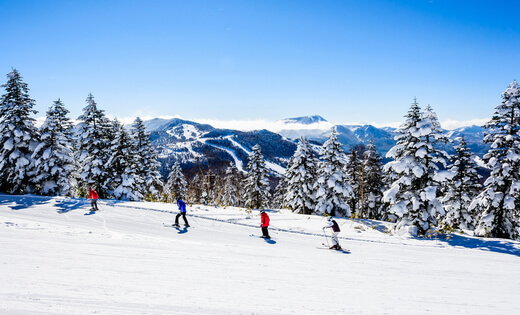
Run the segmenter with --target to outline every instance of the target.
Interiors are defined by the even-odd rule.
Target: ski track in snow
[[[258,225],[243,223],[239,222],[238,219],[220,219],[212,217],[205,216],[197,214],[188,214],[188,217],[193,217],[206,220],[225,223],[230,224],[247,227],[254,228],[258,228]],[[384,244],[382,243],[397,245],[411,246],[432,247],[445,247],[439,244],[433,245],[418,245],[401,243],[378,240],[372,240],[356,238],[340,236],[337,237],[340,239],[358,242],[366,242]],[[324,234],[287,229],[282,228],[270,227],[269,230],[274,231],[288,233],[311,236],[324,237]],[[162,210],[142,207],[123,205],[118,205],[118,207],[132,208],[133,209],[168,213],[177,215],[178,211]]]
[[[463,236],[434,240],[401,237],[381,232],[390,223],[337,219],[342,227],[340,243],[351,252],[343,254],[315,249],[325,240],[321,228],[325,223],[324,217],[296,215],[288,211],[267,210],[271,217],[273,242],[248,236],[260,234],[258,210],[251,212],[232,207],[226,209],[196,205],[188,207],[188,219],[193,228],[167,229],[161,223],[172,223],[177,212],[174,204],[103,200],[99,203],[101,211],[89,216],[84,216],[90,204],[84,199],[0,195],[0,280],[4,285],[0,287],[0,314],[337,314],[519,314],[520,310],[517,295],[520,290],[520,242],[507,240],[479,239]]]

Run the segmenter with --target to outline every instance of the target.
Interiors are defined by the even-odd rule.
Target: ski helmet
[[[327,219],[329,222],[333,220],[332,216],[329,216]]]
[[[263,209],[259,212],[261,213],[265,213],[265,210]]]

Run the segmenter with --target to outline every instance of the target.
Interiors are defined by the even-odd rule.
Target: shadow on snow
[[[89,206],[91,204],[87,201],[89,200],[77,199],[69,199],[69,198],[56,202],[56,208],[58,209],[57,213],[62,214],[79,209],[84,210],[85,205]]]
[[[506,239],[501,239],[481,238],[462,235],[454,234],[448,234],[436,238],[436,240],[446,244],[452,247],[462,247],[470,249],[478,249],[484,251],[494,252],[499,253],[512,255],[520,257],[520,242]]]
[[[6,195],[2,194],[0,197],[0,204],[5,204],[14,203],[14,205],[8,206],[13,210],[18,211],[36,205],[44,204],[50,202],[53,197],[43,197],[31,195]]]

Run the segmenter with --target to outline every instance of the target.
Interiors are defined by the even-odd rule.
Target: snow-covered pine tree
[[[150,138],[150,134],[146,132],[146,128],[142,120],[138,116],[133,123],[132,135],[136,144],[136,152],[137,166],[136,173],[145,181],[141,191],[145,200],[149,201],[158,200],[163,189],[163,184],[162,177],[158,170],[160,168],[160,164],[157,160],[157,154],[155,149],[152,145]]]
[[[384,192],[383,201],[390,205],[389,212],[398,216],[396,229],[406,229],[413,235],[425,235],[429,230],[437,225],[437,218],[443,214],[444,210],[437,196],[438,184],[438,164],[446,164],[445,159],[446,153],[437,149],[437,142],[446,141],[435,114],[429,106],[422,115],[416,99],[414,100],[403,124],[395,131],[397,134],[394,139],[398,142],[390,149],[386,156],[395,160],[386,164],[384,168],[385,172],[392,174],[396,179],[388,190]]]
[[[312,214],[316,207],[316,198],[314,188],[314,184],[316,183],[317,175],[318,160],[315,156],[313,151],[307,139],[301,137],[296,150],[289,162],[285,176],[285,182],[287,186],[287,194],[285,202],[288,207],[294,212],[304,214]]]
[[[77,170],[77,165],[74,159],[72,143],[72,121],[66,116],[69,112],[64,106],[61,100],[57,99],[49,109],[46,114],[46,120],[40,128],[41,141],[34,151],[32,158],[35,160],[35,175],[34,182],[39,193],[45,195],[60,196],[71,195],[73,191],[73,187],[75,183],[75,176],[73,173]]]
[[[480,183],[481,176],[477,173],[477,165],[473,159],[473,155],[468,147],[464,137],[456,139],[460,142],[454,147],[456,152],[452,159],[453,164],[450,169],[452,176],[447,185],[447,192],[442,200],[446,213],[441,225],[443,230],[448,231],[455,229],[470,230],[474,230],[477,222],[477,213],[474,211],[468,211],[469,207],[474,198],[481,192],[482,186]]]
[[[101,198],[106,197],[111,189],[108,185],[111,174],[108,173],[105,166],[111,154],[110,149],[111,122],[105,115],[103,110],[99,110],[92,94],[89,94],[86,100],[87,105],[83,110],[83,114],[77,118],[81,122],[76,126],[75,139],[76,137],[75,148],[76,160],[80,164],[79,171],[78,186],[80,195],[85,193],[86,189],[90,186],[94,186]]]
[[[230,164],[226,169],[225,177],[224,182],[224,189],[222,198],[222,202],[224,206],[240,206],[240,193],[242,177],[240,172],[238,170],[234,165],[230,163]]]
[[[364,208],[368,218],[370,219],[383,220],[385,216],[383,209],[382,197],[385,186],[384,185],[385,181],[383,173],[382,157],[379,154],[373,141],[371,140],[367,146],[367,150],[363,154],[364,181]]]
[[[270,196],[270,191],[269,193],[270,185],[266,173],[266,168],[264,158],[262,154],[260,145],[256,144],[253,148],[248,158],[248,167],[247,165],[248,172],[244,182],[244,203],[246,207],[253,209],[259,209],[265,207],[268,203]]]
[[[138,164],[137,158],[136,145],[134,140],[124,126],[116,120],[113,121],[113,133],[114,139],[110,145],[110,150],[111,154],[106,164],[106,170],[111,174],[109,184],[111,195],[120,200],[139,200],[143,197],[141,191],[143,184],[143,179],[137,174]]]
[[[288,186],[286,176],[285,178],[284,176],[279,178],[278,183],[276,186],[272,200],[272,202],[271,206],[275,208],[282,209],[288,208],[287,207],[287,201],[286,203],[287,197],[286,199],[288,192]]]
[[[419,124],[419,129],[425,145],[423,147],[426,154],[422,157],[427,169],[427,177],[425,177],[423,196],[427,198],[425,201],[427,211],[434,217],[433,225],[438,226],[439,222],[443,219],[445,212],[441,202],[442,196],[441,197],[442,187],[446,186],[447,180],[448,172],[441,170],[441,167],[446,170],[449,157],[448,153],[441,149],[442,146],[450,141],[444,133],[436,114],[429,104],[425,109],[421,116],[421,120]],[[429,192],[435,190],[435,196],[428,196]],[[419,155],[424,154],[420,148]]]
[[[356,148],[353,148],[349,154],[347,154],[347,161],[345,167],[345,172],[347,176],[348,182],[352,189],[353,193],[352,198],[349,199],[349,204],[351,211],[352,215],[358,218],[362,218],[363,215],[362,210],[362,200],[364,192],[364,176],[361,159]]]
[[[7,74],[7,83],[1,86],[7,91],[0,98],[0,191],[15,194],[22,193],[33,190],[30,186],[33,174],[32,169],[34,165],[31,157],[35,148],[38,144],[39,140],[39,136],[38,131],[34,124],[34,119],[29,116],[38,112],[33,109],[35,101],[28,96],[29,89],[27,84],[23,81],[21,76],[15,68]]]
[[[470,211],[480,208],[481,215],[475,231],[475,235],[482,236],[516,239],[520,236],[520,129],[520,85],[514,80],[502,95],[503,101],[497,107],[492,119],[484,126],[488,131],[484,138],[485,143],[491,144],[491,147],[483,159],[491,170],[490,175],[484,184],[484,189],[470,206]]]
[[[333,216],[341,215],[347,217],[351,216],[351,210],[348,204],[353,195],[352,189],[348,182],[347,176],[344,171],[346,163],[345,161],[346,157],[341,144],[338,140],[338,136],[336,127],[332,127],[330,138],[323,144],[323,149],[321,155],[318,169],[317,180],[314,186],[316,190],[316,212]]]
[[[203,189],[201,196],[201,204],[206,205],[213,205],[215,201],[216,197],[216,176],[212,171],[211,169],[208,169],[207,173],[204,175],[202,183],[202,191]]]
[[[189,181],[188,188],[188,192],[189,202],[192,203],[201,203],[202,191],[202,179],[200,179],[204,176],[201,174],[195,174],[193,178]]]
[[[168,202],[176,202],[179,198],[186,201],[187,193],[187,182],[181,168],[180,164],[177,160],[173,165],[171,170],[168,176],[168,179],[164,189]]]

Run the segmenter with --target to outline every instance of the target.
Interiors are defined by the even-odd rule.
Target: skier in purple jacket
[[[332,235],[331,237],[333,246],[330,247],[330,249],[332,249],[341,250],[341,246],[339,244],[338,238],[337,234],[338,235],[340,231],[340,228],[338,224],[332,217],[328,217],[328,223],[327,225],[323,227],[323,229],[330,228],[332,229]]]

